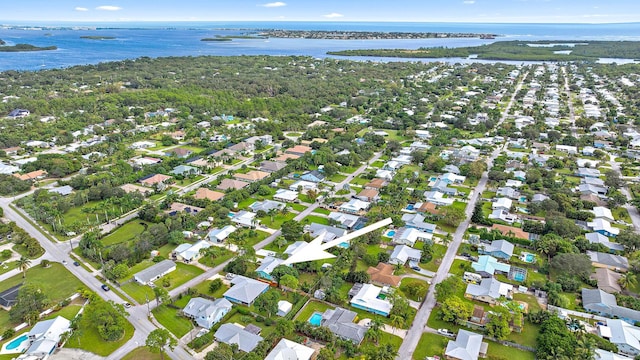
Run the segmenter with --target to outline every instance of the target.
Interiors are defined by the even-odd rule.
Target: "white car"
[[[450,337],[454,337],[456,335],[447,329],[439,329],[437,330],[438,334]]]

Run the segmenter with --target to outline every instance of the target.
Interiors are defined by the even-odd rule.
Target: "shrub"
[[[3,339],[7,339],[11,337],[15,334],[15,330],[12,328],[8,328],[2,333],[2,337]]]
[[[257,322],[264,322],[265,318],[262,316],[257,316],[256,319]]]

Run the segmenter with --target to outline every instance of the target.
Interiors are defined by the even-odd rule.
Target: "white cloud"
[[[466,0],[462,2],[464,3],[462,4],[475,4],[475,0]]]
[[[324,15],[323,16],[323,17],[328,18],[339,18],[344,17],[344,15],[339,13],[334,13],[336,12]]]
[[[114,6],[107,5],[103,6],[99,6],[95,9],[97,10],[110,11],[117,11],[122,9],[122,8],[118,6]]]
[[[84,12],[89,11],[89,9],[84,7],[75,7],[74,11],[75,9],[75,11]]]
[[[286,3],[279,1],[275,2],[274,2],[258,5],[258,6],[270,8],[281,7],[283,7],[287,5]]]

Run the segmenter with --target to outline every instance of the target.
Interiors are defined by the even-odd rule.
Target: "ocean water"
[[[421,47],[449,47],[472,46],[490,43],[497,40],[640,40],[640,23],[618,24],[524,24],[408,23],[315,22],[238,22],[148,23],[103,23],[97,24],[51,23],[9,24],[14,25],[79,27],[95,27],[95,30],[24,30],[0,28],[0,38],[10,44],[27,43],[39,46],[58,46],[57,50],[40,52],[0,53],[0,70],[35,70],[66,67],[142,57],[191,56],[207,55],[220,56],[243,55],[302,55],[322,58],[328,56],[325,52],[352,49],[398,48],[415,49]],[[492,33],[502,35],[495,40],[465,39],[364,40],[258,39],[235,39],[225,42],[201,42],[201,38],[219,35],[237,35],[247,33],[250,29],[335,30],[368,31]],[[479,61],[466,59],[409,59],[413,61],[437,61],[462,62]],[[348,58],[356,60],[404,61],[408,59],[388,58]],[[86,35],[116,37],[112,40],[92,40],[79,38]]]

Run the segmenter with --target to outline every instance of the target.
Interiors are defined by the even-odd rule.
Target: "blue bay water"
[[[247,55],[302,55],[316,57],[327,57],[326,52],[351,49],[399,48],[415,49],[421,47],[453,47],[481,45],[500,40],[640,40],[640,23],[618,24],[517,24],[443,23],[373,23],[351,22],[251,22],[135,23],[120,23],[81,24],[73,23],[33,23],[21,25],[42,26],[80,26],[95,27],[95,30],[30,30],[0,29],[0,38],[10,44],[25,43],[41,46],[55,45],[59,48],[54,51],[12,53],[0,53],[0,70],[37,70],[136,58],[144,56],[152,57],[209,55],[218,56]],[[331,30],[396,32],[445,32],[490,33],[502,35],[495,40],[467,39],[353,40],[268,39],[235,39],[225,42],[201,42],[202,38],[220,35],[237,35],[247,33],[250,29]],[[99,40],[81,39],[81,36],[114,36],[115,40]],[[401,59],[355,58],[362,60],[384,60],[397,61]],[[466,61],[466,59],[450,59],[447,61]]]

